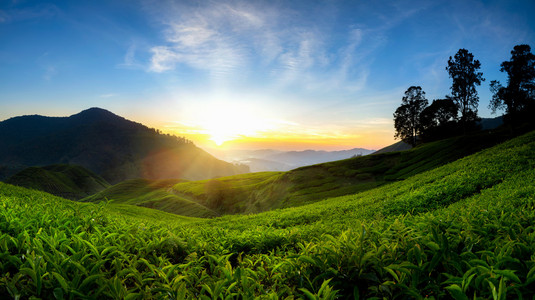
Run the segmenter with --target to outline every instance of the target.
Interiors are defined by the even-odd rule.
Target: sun
[[[217,146],[221,146],[226,142],[237,139],[256,136],[262,132],[274,128],[269,120],[263,117],[261,113],[249,107],[234,105],[220,104],[209,107],[200,117],[200,126],[205,134],[208,135],[210,140],[214,142]]]

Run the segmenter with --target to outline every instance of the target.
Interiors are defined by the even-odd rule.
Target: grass
[[[425,144],[410,150],[358,157],[344,160],[303,167],[287,172],[266,172],[243,174],[207,180],[183,182],[176,184],[173,188],[174,194],[184,197],[203,205],[222,214],[245,214],[261,212],[279,208],[299,206],[333,197],[353,194],[365,191],[433,169],[496,144],[511,137],[505,132],[496,132],[490,135],[488,131],[467,136],[457,137]]]
[[[94,195],[81,199],[85,202],[90,202],[111,201],[116,204],[124,204],[140,206],[185,216],[207,218],[217,216],[215,212],[202,205],[183,197],[178,196],[170,192],[171,187],[182,180],[162,180],[154,181],[143,179],[133,179],[124,181]]]
[[[104,179],[90,171],[80,166],[60,164],[61,165],[52,165],[40,167],[33,167],[27,168],[17,173],[6,180],[7,183],[38,190],[44,191],[65,198],[75,200],[83,198],[98,192],[110,186]]]
[[[137,299],[372,299],[522,299],[535,297],[535,184],[535,131],[523,136],[448,164],[370,190],[295,207],[275,210],[254,215],[231,215],[210,219],[194,219],[153,211],[155,215],[140,207],[102,202],[98,204],[73,202],[49,195],[0,183],[0,296],[7,298],[83,299],[88,298]],[[276,179],[276,174],[259,175],[264,180]]]

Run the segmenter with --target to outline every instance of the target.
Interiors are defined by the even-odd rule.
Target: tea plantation
[[[74,202],[39,192],[0,183],[0,298],[92,299],[347,299],[532,299],[535,295],[535,131],[499,145],[434,169],[360,193],[327,199],[306,205],[275,210],[253,215],[229,215],[212,219],[184,217],[133,205],[101,202],[97,204]]]

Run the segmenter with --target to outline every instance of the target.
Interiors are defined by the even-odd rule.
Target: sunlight
[[[217,146],[221,146],[226,142],[240,138],[256,136],[263,131],[273,129],[274,125],[268,119],[264,118],[252,108],[238,105],[214,104],[199,117],[199,125],[203,130],[204,133],[208,135],[210,140],[214,142]]]

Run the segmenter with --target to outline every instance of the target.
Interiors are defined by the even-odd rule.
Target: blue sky
[[[214,143],[233,148],[345,149],[356,147],[378,148],[394,142],[392,114],[401,101],[404,92],[410,85],[421,85],[430,101],[448,94],[451,82],[445,69],[448,58],[464,47],[480,60],[486,81],[479,88],[481,117],[489,117],[490,80],[506,81],[499,69],[500,62],[510,59],[510,52],[516,44],[528,44],[535,48],[535,1],[155,1],[6,1],[0,3],[0,120],[19,115],[34,114],[66,116],[94,106],[101,107],[133,120],[190,138],[200,146],[211,147]]]

